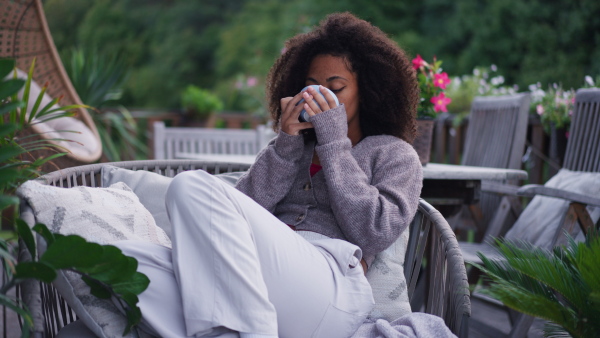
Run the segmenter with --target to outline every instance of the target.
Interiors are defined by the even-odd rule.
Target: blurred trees
[[[45,5],[46,15],[58,49],[64,57],[75,46],[94,48],[110,55],[120,55],[131,69],[123,104],[140,107],[174,108],[178,106],[180,92],[189,84],[215,90],[226,104],[226,110],[241,109],[253,111],[261,104],[262,92],[246,85],[256,78],[261,89],[264,85],[264,78],[274,60],[280,55],[286,39],[315,25],[329,12],[348,10],[380,27],[412,55],[420,54],[427,60],[435,55],[444,61],[444,70],[453,76],[470,73],[477,66],[497,65],[499,73],[505,76],[507,83],[517,83],[523,91],[528,84],[561,82],[566,87],[580,87],[585,75],[600,75],[600,2],[596,0],[557,0],[550,2],[539,0],[425,0],[421,2],[390,0],[340,0],[333,2],[314,0],[204,0],[200,1],[116,0],[46,0]]]

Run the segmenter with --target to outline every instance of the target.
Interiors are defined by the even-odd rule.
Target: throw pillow
[[[171,238],[172,228],[166,209],[165,202],[166,191],[172,179],[168,177],[152,172],[144,170],[129,170],[110,165],[103,165],[101,172],[101,186],[106,187],[118,182],[123,182],[129,186],[138,197],[143,206],[150,211],[157,225],[163,229]],[[215,175],[227,183],[233,186],[244,172],[234,172]]]
[[[508,240],[523,240],[531,243],[536,246],[543,247],[550,249],[550,245],[561,220],[568,207],[569,202],[562,199],[543,196],[535,196],[530,202],[513,226],[507,233],[505,237]],[[594,197],[600,196],[600,173],[571,171],[566,169],[561,169],[556,175],[546,182],[545,186],[582,194]],[[588,211],[592,217],[593,222],[596,223],[600,217],[600,207],[587,206]],[[583,236],[580,231],[576,239],[582,240]]]
[[[405,259],[409,236],[409,232],[407,228],[392,245],[382,252],[377,255],[368,270],[366,276],[372,288],[375,302],[375,307],[368,317],[373,320],[380,319],[384,319],[390,322],[412,312],[408,296],[407,285],[403,268]]]
[[[51,231],[66,235],[71,234],[79,235],[90,241],[102,244],[109,244],[116,241],[128,239],[142,240],[170,247],[171,243],[164,231],[156,226],[152,217],[139,201],[136,195],[123,183],[118,183],[106,188],[75,187],[71,188],[63,188],[45,185],[35,181],[27,181],[17,191],[17,195],[28,202],[33,210],[37,222],[46,224]],[[110,300],[99,299],[91,295],[87,286],[77,273],[61,271],[53,284],[90,330],[100,337],[120,337],[126,324],[126,319]],[[45,241],[38,241],[40,253],[45,251]]]

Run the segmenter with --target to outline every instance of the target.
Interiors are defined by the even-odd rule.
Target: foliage
[[[559,129],[569,129],[574,108],[575,98],[576,93],[575,89],[564,89],[561,83],[554,83],[548,86],[548,89],[544,91],[540,82],[528,86],[531,93],[531,111],[539,115],[542,124],[546,133],[550,134],[552,127]],[[584,77],[584,83],[583,88],[587,88],[596,87],[597,81],[594,81],[590,75]]]
[[[600,331],[600,293],[600,239],[597,229],[591,229],[586,237],[586,242],[576,243],[571,237],[567,246],[555,248],[552,252],[522,242],[514,243],[498,240],[498,249],[503,260],[491,260],[480,254],[484,266],[478,266],[493,282],[486,292],[509,307],[523,313],[550,321],[556,324],[544,329],[549,334],[559,335],[561,329],[573,337],[595,337]]]
[[[514,94],[518,91],[518,86],[505,86],[505,77],[498,73],[498,69],[496,65],[492,65],[488,67],[479,66],[474,68],[471,74],[454,77],[447,89],[448,96],[452,97],[452,101],[448,106],[449,111],[460,116],[464,116],[469,115],[471,104],[475,96],[489,96]]]
[[[539,116],[545,131],[549,134],[551,130],[551,125],[558,129],[568,129],[569,128],[574,108],[575,96],[575,90],[571,89],[567,90],[563,89],[561,84],[551,84],[545,92],[540,88],[541,84],[538,83],[529,87],[532,94],[532,98],[531,105],[535,111]]]
[[[75,89],[82,101],[91,106],[96,107],[91,111],[91,115],[98,130],[103,147],[103,152],[109,161],[119,161],[127,159],[146,159],[148,155],[148,146],[137,137],[139,130],[138,124],[127,109],[118,103],[122,96],[124,84],[128,77],[128,72],[122,59],[116,55],[108,56],[93,49],[78,47],[71,50],[70,57],[65,64],[67,71]]]
[[[418,51],[427,61],[435,55],[444,62],[444,69],[450,74],[468,74],[479,64],[495,64],[502,70],[507,83],[517,84],[522,88],[539,81],[545,89],[549,84],[561,82],[566,88],[577,87],[585,74],[600,74],[600,45],[599,40],[600,22],[594,14],[600,12],[600,2],[593,0],[522,1],[516,0],[494,1],[463,0],[455,1],[392,1],[343,0],[332,2],[309,0],[214,0],[200,1],[80,0],[46,0],[43,5],[58,51],[64,52],[77,45],[99,49],[110,55],[121,55],[132,73],[126,84],[123,104],[138,107],[173,108],[178,105],[179,93],[190,83],[213,90],[234,82],[239,73],[263,78],[288,38],[315,25],[328,13],[348,10],[378,26],[412,55]]]
[[[66,116],[73,116],[72,110],[81,106],[73,105],[55,109],[51,107],[60,101],[56,98],[42,108],[41,101],[47,87],[43,87],[33,106],[28,107],[30,89],[35,62],[32,63],[26,80],[14,78],[5,79],[15,68],[15,60],[0,59],[0,192],[0,210],[18,203],[15,197],[8,194],[24,181],[40,176],[39,168],[45,163],[55,158],[67,154],[62,147],[48,141],[68,141],[63,139],[35,140],[35,135],[20,137],[22,131],[26,130],[29,126]],[[46,158],[31,158],[29,152],[38,150],[50,150],[56,153]],[[23,99],[19,100],[18,93],[23,88]],[[20,113],[28,110],[29,107],[30,112],[28,116]]]
[[[414,70],[418,71],[417,76],[420,89],[421,100],[417,110],[417,118],[435,118],[439,112],[447,112],[447,106],[452,100],[446,96],[445,91],[447,85],[451,83],[447,73],[442,71],[441,65],[442,61],[438,60],[434,57],[433,62],[429,63],[422,59],[420,55],[412,60]]]
[[[230,81],[224,82],[218,87],[216,92],[219,96],[224,98],[224,106],[227,110],[234,111],[240,111],[247,112],[256,116],[267,116],[266,105],[264,79],[254,76],[246,76],[242,74],[239,74]]]
[[[92,289],[92,293],[100,298],[115,296],[126,312],[128,322],[126,332],[139,322],[142,314],[137,306],[137,296],[150,284],[146,276],[137,272],[137,260],[123,255],[116,247],[92,244],[77,236],[64,236],[52,233],[42,224],[35,225],[33,229],[45,239],[48,248],[38,260],[33,232],[23,220],[17,219],[15,223],[18,236],[23,241],[34,260],[25,262],[17,262],[14,247],[10,240],[0,239],[0,256],[6,281],[0,288],[0,304],[14,311],[23,318],[22,337],[28,337],[33,323],[31,315],[20,300],[11,298],[8,293],[13,287],[30,279],[34,279],[47,283],[52,282],[56,276],[56,271],[60,269],[73,271],[82,275],[84,280]],[[18,204],[18,199],[14,195],[14,190],[21,184],[40,175],[39,168],[48,161],[65,154],[60,147],[46,140],[32,141],[32,136],[20,137],[20,133],[34,124],[66,116],[73,116],[70,110],[86,106],[74,105],[51,109],[59,100],[55,99],[45,106],[41,107],[41,100],[46,90],[44,85],[28,116],[23,113],[28,110],[30,88],[35,61],[31,66],[26,80],[6,78],[15,67],[14,60],[0,59],[0,211]],[[29,151],[53,149],[56,153],[47,157],[27,160]],[[22,101],[17,95],[23,87]]]
[[[208,90],[202,89],[193,85],[189,85],[181,94],[181,103],[184,108],[201,119],[206,118],[211,114],[223,108],[223,103],[219,98]]]

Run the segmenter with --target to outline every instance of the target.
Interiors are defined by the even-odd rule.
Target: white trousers
[[[149,326],[157,334],[164,337],[193,336],[237,336],[236,332],[276,335],[280,337],[348,337],[360,326],[374,305],[371,289],[360,265],[361,252],[358,247],[345,241],[334,239],[322,239],[307,241],[247,196],[202,170],[178,174],[169,187],[166,202],[173,229],[173,250],[148,243],[123,242],[119,247],[138,259],[140,271],[150,276],[150,287],[139,296],[144,325]]]

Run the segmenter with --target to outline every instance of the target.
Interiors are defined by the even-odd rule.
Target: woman
[[[187,335],[191,336],[292,337],[347,337],[353,335],[373,307],[372,293],[364,273],[376,254],[388,247],[407,227],[416,211],[422,183],[422,171],[418,156],[409,143],[415,135],[415,115],[419,93],[414,71],[405,53],[379,29],[349,14],[331,14],[314,31],[289,39],[284,52],[269,72],[267,92],[269,106],[278,135],[258,156],[256,162],[238,182],[235,189],[203,171],[181,173],[172,181],[167,194],[167,205],[174,230],[173,237],[172,262],[176,283],[174,298],[181,297],[181,310],[171,311],[173,319],[167,320],[164,309],[146,309],[144,295],[139,298],[145,322],[157,334],[164,336]],[[339,106],[324,88],[322,96],[312,89],[300,92],[306,85],[318,85],[330,89],[339,99]],[[299,122],[298,117],[303,108],[310,114],[309,122]],[[141,258],[140,265],[142,269],[149,264]],[[163,262],[166,271],[171,269],[170,262]],[[140,258],[134,251],[129,249],[128,253]],[[177,321],[177,325],[164,322]]]

